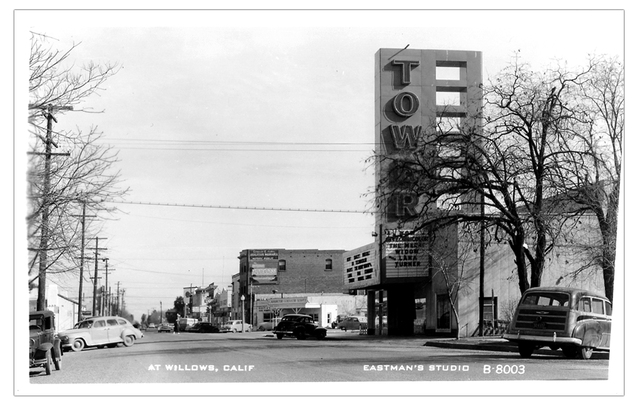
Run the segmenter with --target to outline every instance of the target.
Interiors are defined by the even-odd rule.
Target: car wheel
[[[51,369],[51,364],[52,360],[51,355],[51,350],[49,350],[46,352],[45,361],[46,359],[45,365],[45,369],[46,375],[51,375],[52,370]]]
[[[562,347],[562,351],[566,358],[576,358],[578,353],[577,347],[573,346],[564,346],[566,347]]]
[[[529,344],[523,343],[519,343],[518,346],[518,350],[521,357],[526,358],[530,358],[534,350],[534,346]]]
[[[265,328],[262,326],[261,325],[258,329],[258,331],[265,331]]]
[[[78,352],[83,350],[86,344],[85,343],[83,340],[84,339],[75,339],[72,344],[71,347],[73,351]]]
[[[593,351],[593,348],[587,347],[585,348],[581,348],[580,353],[581,351],[581,357],[586,360],[590,359],[592,355]]]
[[[277,335],[276,333],[277,339],[283,339],[284,335],[285,334],[278,333]]]
[[[132,335],[128,335],[124,337],[123,342],[124,346],[129,347],[133,345],[134,345],[135,339],[136,338]]]
[[[316,335],[316,337],[319,341],[320,340],[324,339],[326,336],[326,332],[323,331],[321,332]]]

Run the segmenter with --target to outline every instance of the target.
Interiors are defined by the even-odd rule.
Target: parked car
[[[347,316],[338,324],[338,328],[345,331],[350,330],[361,330],[367,328],[367,318],[362,316]]]
[[[165,332],[169,333],[174,332],[174,325],[170,324],[161,324],[157,327],[157,331],[158,333]]]
[[[151,323],[148,325],[148,329],[156,329],[156,325],[155,323]]]
[[[115,316],[103,316],[99,317],[92,317],[80,322],[72,329],[60,332],[60,336],[63,349],[70,349],[77,352],[82,350],[86,347],[102,347],[106,346],[111,347],[116,347],[120,342],[128,347],[133,345],[137,339],[142,339],[144,336],[142,332],[136,328],[127,320],[121,317]]]
[[[604,295],[582,289],[559,287],[540,287],[529,289],[523,294],[509,328],[503,337],[508,340],[517,344],[521,356],[526,358],[531,356],[535,350],[546,346],[552,349],[561,349],[566,357],[574,358],[579,355],[584,359],[589,359],[594,350],[609,350],[610,346],[612,304]]]
[[[322,339],[326,337],[327,329],[320,327],[315,321],[314,323],[312,316],[300,314],[289,314],[284,316],[273,331],[279,340],[286,336],[294,336],[298,339],[304,339],[308,337],[314,337],[317,339]]]
[[[242,332],[243,330],[243,324],[241,320],[231,320],[233,321],[229,321],[224,325],[222,326],[221,331],[224,332]],[[245,322],[244,325],[244,332],[250,332],[252,329],[252,325]]]
[[[346,316],[344,315],[338,315],[336,319],[336,320],[331,323],[331,327],[334,329],[338,327],[338,326]]]
[[[220,329],[216,326],[211,323],[207,322],[199,322],[187,328],[187,332],[206,333],[219,333]]]
[[[257,326],[258,331],[269,331],[273,330],[279,320],[276,318],[272,319],[270,319],[266,321],[260,322]]]
[[[61,369],[61,361],[62,355],[61,342],[60,338],[56,336],[55,329],[55,317],[53,311],[40,311],[30,312],[29,317],[29,334],[30,338],[29,355],[30,368],[39,367],[44,367],[46,375],[51,375],[52,364],[56,371]]]

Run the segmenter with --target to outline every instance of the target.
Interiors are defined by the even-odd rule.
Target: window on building
[[[498,318],[498,312],[497,308],[498,302],[498,297],[483,297],[483,319],[491,321]]]
[[[325,270],[332,270],[332,259],[326,259],[325,262]]]
[[[286,260],[279,260],[278,263],[278,271],[286,271]]]

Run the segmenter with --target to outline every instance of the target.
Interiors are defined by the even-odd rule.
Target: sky
[[[70,59],[77,68],[88,62],[118,64],[122,69],[82,106],[102,113],[92,114],[75,111],[58,118],[56,128],[88,130],[93,125],[104,133],[101,142],[118,150],[122,186],[130,188],[125,204],[114,204],[121,211],[102,227],[100,246],[108,249],[110,283],[125,289],[126,308],[137,318],[161,306],[166,310],[184,287],[214,283],[222,288],[231,284],[231,276],[239,271],[237,255],[244,249],[271,248],[300,249],[352,249],[373,242],[374,216],[365,213],[371,208],[374,172],[367,160],[374,148],[374,54],[382,48],[474,50],[483,52],[485,80],[494,76],[519,54],[521,60],[543,70],[558,60],[574,68],[585,64],[589,54],[624,57],[624,16],[622,11],[556,10],[531,11],[501,10],[421,11],[417,10],[285,11],[153,11],[28,10],[15,12],[16,74],[24,74],[20,59],[28,55],[29,30],[52,37],[61,51],[80,42]],[[16,206],[19,210],[21,183],[16,181]],[[16,100],[29,100],[16,92]]]

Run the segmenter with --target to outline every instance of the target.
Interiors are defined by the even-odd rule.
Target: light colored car
[[[229,321],[221,328],[221,332],[242,332],[243,328],[243,325],[241,320],[231,320],[233,321]],[[252,329],[252,325],[245,322],[244,325],[244,332],[250,332]]]
[[[257,326],[257,330],[260,331],[269,331],[273,330],[279,320],[275,318],[274,319],[270,319],[266,321],[260,322]]]
[[[115,316],[105,316],[101,317],[92,317],[80,322],[74,326],[74,329],[65,330],[59,333],[63,349],[70,349],[74,351],[80,351],[87,347],[102,347],[106,346],[111,347],[116,347],[120,342],[128,347],[133,345],[136,340],[144,337],[143,333],[132,325],[129,321],[121,317]]]

